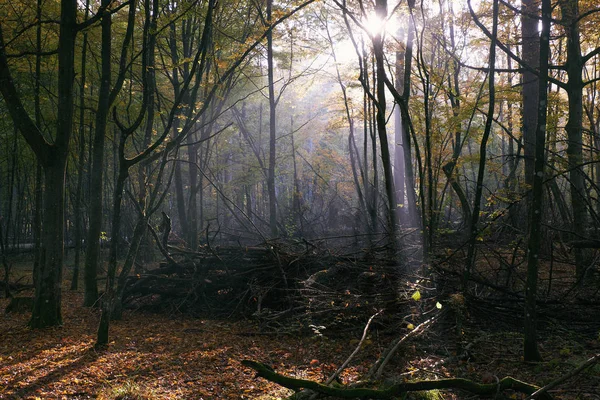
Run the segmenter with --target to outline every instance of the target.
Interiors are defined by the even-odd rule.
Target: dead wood
[[[437,380],[428,380],[398,383],[388,387],[374,388],[361,387],[357,388],[329,386],[308,380],[289,377],[278,373],[266,365],[252,360],[242,360],[242,365],[255,370],[258,376],[266,379],[279,385],[295,391],[306,389],[322,394],[341,398],[380,399],[391,399],[399,397],[409,392],[418,391],[425,391],[438,389],[459,389],[476,395],[485,396],[495,395],[505,390],[511,390],[529,395],[533,394],[539,387],[507,376],[495,383],[481,384],[468,379],[460,378],[452,378]],[[552,400],[551,396],[547,393],[541,393],[539,399]]]

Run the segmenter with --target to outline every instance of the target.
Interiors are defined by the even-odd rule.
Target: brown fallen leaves
[[[257,330],[250,321],[235,322],[193,319],[138,312],[125,312],[123,321],[113,321],[110,333],[112,342],[106,351],[94,351],[94,344],[99,315],[97,310],[82,307],[82,293],[64,292],[64,327],[33,331],[27,327],[28,314],[0,314],[0,399],[139,399],[242,399],[273,400],[285,397],[291,392],[256,376],[254,372],[239,364],[242,359],[257,360],[273,367],[277,372],[290,376],[322,382],[338,368],[356,345],[351,338],[326,340],[321,337],[307,337],[256,335]],[[456,376],[469,378],[481,382],[504,376],[511,376],[540,385],[547,383],[567,372],[591,351],[597,352],[600,346],[596,339],[586,342],[560,332],[544,340],[544,356],[547,361],[540,364],[524,364],[520,359],[522,340],[520,335],[507,333],[486,333],[476,329],[468,334],[472,338],[479,338],[472,350],[475,356],[472,361],[445,362],[442,354],[451,350],[452,340],[432,333],[430,337],[420,337],[406,347],[389,372],[396,377],[414,379],[431,379]],[[600,370],[598,366],[583,373],[551,392],[556,399],[597,399],[600,392]],[[342,377],[344,383],[352,382],[365,373],[393,335],[374,345],[366,346]],[[461,398],[459,393],[444,392],[446,399]],[[0,298],[0,310],[6,306],[7,300]]]
[[[323,380],[328,364],[313,364],[310,360],[319,359],[335,362],[345,354],[332,343],[316,343],[310,338],[298,338],[287,336],[248,335],[254,328],[247,322],[236,322],[198,320],[183,318],[174,319],[164,315],[126,312],[122,321],[115,321],[111,326],[111,343],[107,350],[99,352],[94,350],[95,335],[99,316],[97,310],[83,308],[81,293],[68,293],[64,295],[64,327],[35,331],[26,327],[28,314],[0,314],[0,399],[113,399],[122,397],[147,399],[277,399],[290,392],[262,379],[255,379],[254,373],[239,364],[241,359],[257,359],[273,365],[277,370],[311,379]],[[346,376],[349,380],[358,375],[358,371],[351,369]],[[0,299],[0,307],[4,308],[6,300]]]

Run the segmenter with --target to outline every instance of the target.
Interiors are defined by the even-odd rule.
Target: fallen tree
[[[409,392],[445,389],[457,389],[469,392],[476,395],[491,396],[506,390],[511,390],[528,395],[532,395],[541,388],[536,386],[510,377],[506,377],[494,383],[478,383],[468,379],[460,378],[454,378],[397,383],[390,386],[378,388],[356,387],[337,387],[329,386],[313,381],[289,377],[275,372],[272,368],[264,364],[250,360],[242,360],[241,364],[257,372],[257,376],[261,377],[289,389],[296,391],[307,389],[320,394],[342,398],[375,399],[393,399]],[[542,393],[536,398],[544,400],[553,400],[549,393]]]

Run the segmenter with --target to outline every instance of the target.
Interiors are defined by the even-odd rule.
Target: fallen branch
[[[442,389],[459,389],[481,396],[495,395],[501,391],[509,389],[529,395],[535,393],[539,387],[517,380],[511,377],[506,377],[495,383],[487,384],[480,384],[467,379],[457,378],[398,383],[391,386],[379,389],[367,388],[356,388],[332,387],[313,381],[295,378],[276,373],[273,369],[261,363],[250,360],[243,360],[241,364],[256,371],[259,376],[286,388],[296,391],[307,389],[326,395],[342,398],[379,399],[392,399],[400,396],[408,392]],[[551,396],[547,393],[541,393],[539,399],[552,400]]]
[[[354,351],[350,355],[336,371],[326,380],[325,385],[329,385],[336,380],[337,377],[341,374],[351,361],[361,349],[364,342],[367,337],[368,330],[374,318],[378,316],[382,311],[382,309],[370,317],[363,331],[363,334],[361,338]],[[313,393],[308,400],[314,400],[318,395],[317,393]]]
[[[330,376],[326,382],[327,385],[331,384],[347,366],[354,357],[362,347],[362,345],[367,336],[368,330],[374,318],[379,315],[383,311],[379,311],[371,316],[368,321],[363,331],[363,334],[358,344],[355,349],[342,365],[335,371],[335,373]]]
[[[399,348],[401,344],[411,337],[421,333],[429,326],[439,318],[442,313],[441,313],[427,320],[420,324],[403,336],[398,338],[388,346],[388,349],[384,353],[371,368],[367,375],[366,379],[369,380],[375,378],[380,378],[386,365]]]
[[[526,400],[541,398],[541,396],[547,393],[551,389],[557,386],[563,382],[580,373],[592,366],[600,361],[600,353],[592,357],[575,369],[567,374],[562,376],[539,389],[527,397]]]

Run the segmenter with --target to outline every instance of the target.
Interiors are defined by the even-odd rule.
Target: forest
[[[479,399],[600,399],[600,24],[600,6],[592,0],[25,0],[0,0],[0,309],[0,399]]]

